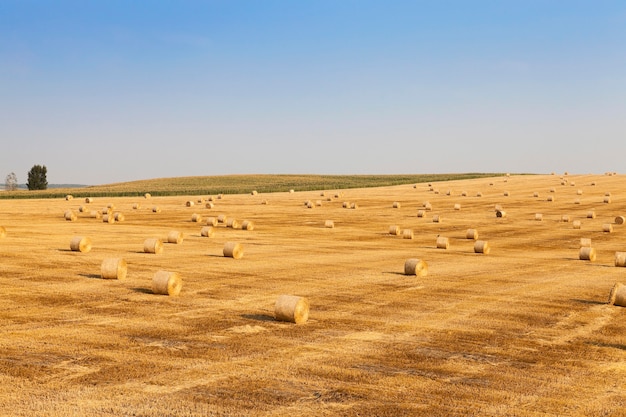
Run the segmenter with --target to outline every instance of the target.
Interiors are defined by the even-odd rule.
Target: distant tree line
[[[45,165],[34,165],[28,173],[28,181],[26,185],[29,190],[45,190],[48,188],[47,173],[47,169]],[[5,191],[14,191],[18,189],[18,180],[16,175],[13,171],[6,176],[5,181]]]

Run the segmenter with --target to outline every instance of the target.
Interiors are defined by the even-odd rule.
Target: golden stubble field
[[[0,200],[0,224],[8,233],[0,241],[0,350],[0,415],[13,416],[500,416],[611,416],[626,415],[626,308],[606,304],[609,293],[615,282],[626,282],[626,269],[614,266],[615,251],[626,251],[626,225],[614,224],[615,216],[626,214],[626,177],[619,175],[516,176],[341,191],[225,195],[209,209],[197,201],[208,197],[99,198],[87,205],[83,199]],[[274,320],[274,302],[282,294],[304,296],[311,302],[309,322],[299,325]],[[213,237],[201,237],[202,223],[192,222],[192,214],[254,221],[254,231],[217,226]],[[179,297],[155,295],[150,288],[153,275],[160,270],[178,272],[184,283]],[[100,263],[111,256],[125,259],[129,269],[125,280],[101,280]],[[163,254],[144,254],[143,242],[150,237],[165,239],[173,229],[185,234],[182,244],[164,244]],[[112,225],[78,212],[80,206],[99,211],[111,203],[126,219]],[[404,261],[416,257],[428,262],[428,276],[420,277],[403,275]],[[475,228],[492,249],[489,255],[473,253],[474,241],[466,239],[467,228]],[[580,237],[590,238],[598,256],[594,262],[578,260]],[[243,259],[225,258],[221,252],[226,241],[240,242],[245,249]],[[87,253],[69,251],[74,236],[89,236],[94,247]],[[414,230],[413,240],[388,234],[391,225]],[[449,238],[450,249],[436,248],[437,235]],[[77,211],[77,221],[65,221],[64,212],[69,209]],[[426,201],[433,207],[421,218],[416,215]],[[343,208],[343,202],[356,203],[357,209]],[[607,223],[614,225],[612,234],[602,230]],[[497,203],[507,216],[496,217]],[[334,221],[335,228],[324,227],[326,220]],[[307,209],[306,200],[321,204]],[[581,229],[573,228],[574,220],[581,220]]]

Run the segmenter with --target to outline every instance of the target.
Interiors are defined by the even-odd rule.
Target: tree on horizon
[[[46,190],[48,186],[47,177],[47,169],[45,165],[34,165],[28,173],[28,179],[27,186],[29,190]]]

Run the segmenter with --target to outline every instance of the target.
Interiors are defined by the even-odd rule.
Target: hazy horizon
[[[0,0],[0,176],[15,172],[20,184],[26,183],[28,170],[35,164],[47,166],[48,183],[97,185],[153,178],[237,174],[402,174],[483,172],[596,174],[621,171],[626,129],[626,4],[622,1],[388,1],[202,1],[100,2]]]

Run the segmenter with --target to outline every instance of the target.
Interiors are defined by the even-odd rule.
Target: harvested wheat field
[[[96,209],[112,204],[125,221],[108,223],[78,210],[83,199],[0,200],[0,224],[7,232],[0,240],[1,329],[0,414],[16,416],[540,416],[625,416],[626,396],[626,308],[607,303],[615,283],[626,283],[626,268],[616,267],[616,252],[626,252],[626,224],[615,224],[615,217],[626,214],[626,176],[558,174],[483,178],[325,192],[322,198],[319,191],[227,194],[213,200],[213,208],[187,207],[186,201],[207,201],[210,195],[97,198]],[[253,231],[217,223],[209,237],[200,232],[208,224],[191,221],[192,214],[254,223]],[[101,268],[106,259],[124,260],[124,279],[102,279]],[[407,259],[420,259],[428,265],[427,274],[404,275]],[[589,239],[596,255],[593,261],[579,259],[581,238]],[[69,244],[76,235],[90,239],[89,252],[72,251]],[[475,252],[475,240],[466,235],[473,228],[490,247],[488,253]],[[161,253],[143,251],[148,238],[163,241]],[[153,276],[167,277],[159,286],[180,291],[153,293]],[[241,257],[224,256],[225,243],[238,243]],[[275,308],[281,296],[301,297],[281,300],[281,316],[301,318],[276,320]],[[412,240],[389,231],[391,226],[414,231]],[[178,243],[167,243],[172,230],[185,237]],[[436,247],[439,236],[449,239],[446,251]],[[77,216],[72,222],[63,217],[69,209]],[[418,218],[427,203],[433,208]],[[305,201],[321,202],[308,209]],[[334,228],[324,226],[332,218]]]

